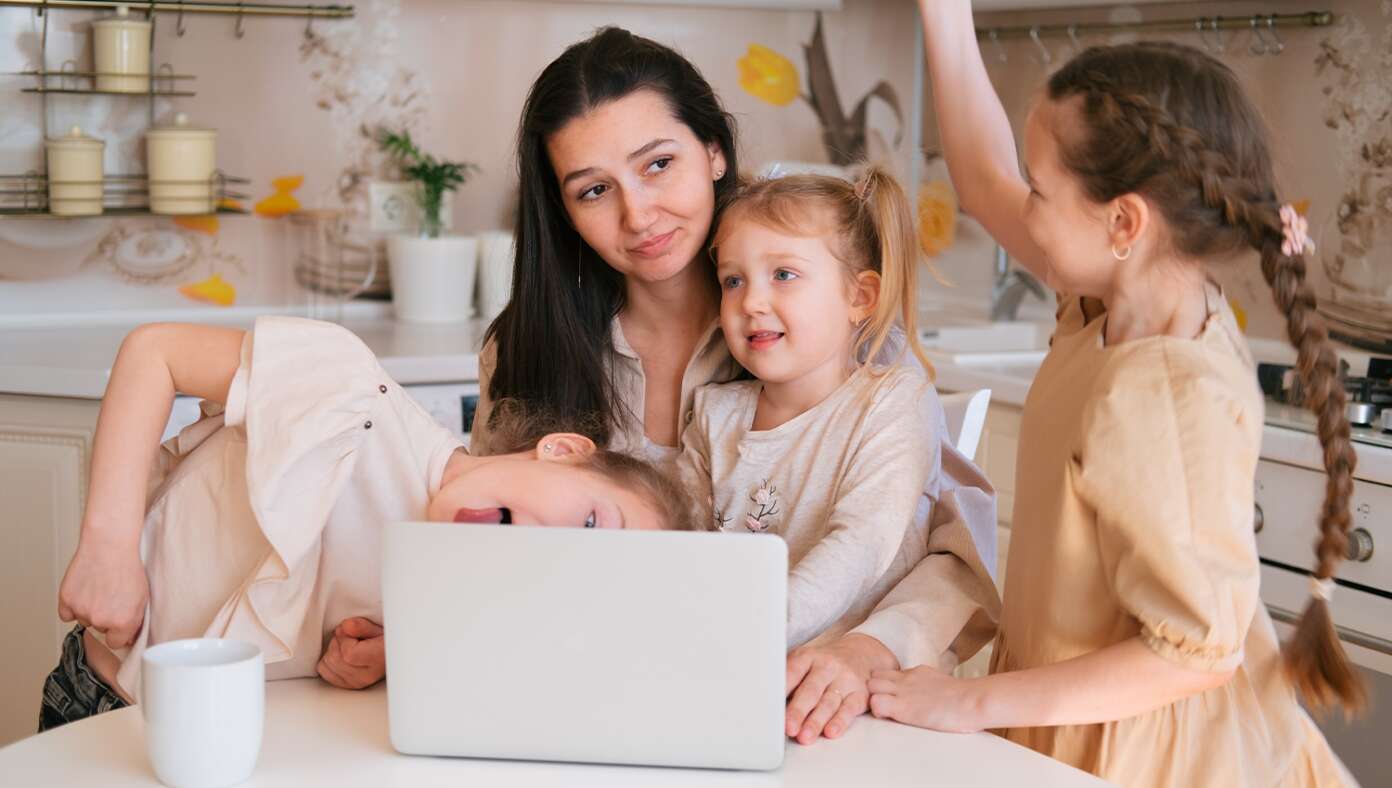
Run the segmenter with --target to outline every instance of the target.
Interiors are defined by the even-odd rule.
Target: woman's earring
[[[543,445],[543,451],[547,453],[552,452],[553,448],[553,444],[548,443]]]
[[[1114,244],[1111,249],[1114,258],[1118,261],[1126,261],[1131,256],[1132,250],[1132,246],[1126,246],[1124,253],[1118,251],[1116,246]]]
[[[726,171],[722,169],[715,172],[715,179],[718,180],[722,179]]]

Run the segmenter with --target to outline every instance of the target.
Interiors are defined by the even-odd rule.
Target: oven
[[[1340,566],[1330,610],[1346,652],[1362,673],[1370,691],[1371,709],[1367,717],[1347,724],[1338,713],[1325,720],[1316,719],[1334,749],[1364,786],[1392,786],[1392,758],[1387,757],[1392,735],[1392,437],[1367,428],[1355,429],[1355,447],[1360,457],[1350,506],[1353,517],[1348,558]],[[1261,594],[1284,641],[1309,599],[1308,571],[1313,565],[1318,516],[1324,496],[1326,480],[1317,439],[1305,414],[1285,405],[1268,402],[1268,418],[1256,480],[1254,524],[1261,565]]]

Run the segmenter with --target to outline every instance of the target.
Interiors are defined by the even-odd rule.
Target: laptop
[[[403,754],[758,770],[778,769],[784,756],[787,550],[783,540],[768,535],[579,529],[437,523],[395,523],[384,530],[382,574],[390,738]]]

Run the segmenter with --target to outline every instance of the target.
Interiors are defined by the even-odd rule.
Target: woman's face
[[[427,519],[433,521],[600,528],[661,529],[663,516],[643,496],[590,467],[587,459],[594,451],[594,443],[581,435],[565,433],[548,435],[539,442],[534,452],[476,458],[457,454],[446,467],[440,489],[428,504]]]
[[[566,211],[579,234],[614,270],[646,282],[663,282],[684,270],[702,252],[714,215],[714,183],[725,171],[725,157],[718,145],[702,143],[672,112],[664,98],[653,90],[641,89],[602,105],[568,123],[547,139],[547,149]]]

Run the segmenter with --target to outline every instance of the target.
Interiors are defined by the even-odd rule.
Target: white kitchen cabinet
[[[0,747],[36,732],[43,679],[57,663],[63,636],[73,625],[61,622],[57,615],[57,591],[68,562],[76,548],[85,500],[90,453],[99,402],[86,399],[0,395],[0,520],[4,549],[0,551],[0,596],[6,603],[4,671],[0,671]]]
[[[1000,525],[1009,527],[1012,513],[1015,489],[1015,467],[1020,428],[1022,409],[1013,405],[991,402],[981,443],[975,460],[997,491],[997,517]]]

